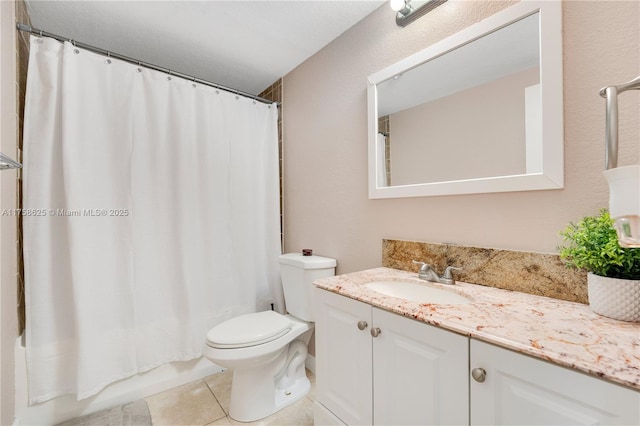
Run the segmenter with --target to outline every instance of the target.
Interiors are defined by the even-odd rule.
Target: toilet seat
[[[248,347],[263,344],[275,340],[289,332],[293,325],[292,321],[287,317],[274,311],[266,311],[242,315],[226,321],[212,328],[207,334],[207,345],[214,348],[228,349]]]

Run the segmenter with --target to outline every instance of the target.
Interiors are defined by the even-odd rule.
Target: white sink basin
[[[428,286],[429,285],[414,282],[400,281],[374,281],[364,285],[366,288],[385,295],[421,303],[462,305],[472,303],[469,299],[455,292]]]

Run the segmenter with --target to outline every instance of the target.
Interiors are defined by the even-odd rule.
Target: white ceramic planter
[[[593,311],[601,315],[618,320],[634,322],[640,322],[640,280],[629,280],[605,277],[589,273],[587,278],[589,303]]]

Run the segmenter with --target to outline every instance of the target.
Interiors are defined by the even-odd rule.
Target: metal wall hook
[[[4,154],[0,152],[0,170],[22,168],[22,164],[12,159]]]
[[[634,79],[628,82],[615,86],[608,86],[601,89],[599,93],[602,97],[606,98],[606,123],[605,146],[605,170],[613,169],[617,167],[618,151],[618,94],[622,93],[629,90],[640,90],[640,75]]]
[[[609,87],[614,87],[616,88],[618,93],[621,93],[625,91],[630,90],[636,89],[636,90],[640,89],[640,76],[639,76],[634,79],[628,82],[615,86],[611,86],[605,87],[600,90],[600,96],[605,97],[606,97],[606,89]]]

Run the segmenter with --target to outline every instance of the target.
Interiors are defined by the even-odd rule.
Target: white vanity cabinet
[[[317,395],[316,418],[317,424],[340,423],[351,425],[368,424],[386,425],[421,424],[468,424],[468,352],[469,338],[379,309],[364,303],[320,289],[315,289],[316,317],[316,389]]]
[[[640,425],[640,392],[610,383],[591,376],[486,343],[471,339],[470,354],[470,368],[473,376],[470,380],[470,425]]]
[[[345,423],[351,425],[361,425],[372,424],[373,412],[372,389],[373,385],[372,366],[372,339],[368,328],[371,321],[371,306],[363,303],[315,288],[315,321],[316,363],[316,401],[325,406],[314,408],[322,413],[322,408],[327,409]],[[322,424],[336,424],[323,419]],[[313,415],[317,423],[318,414]],[[359,323],[363,330],[358,329]],[[361,321],[367,322],[366,326]]]

